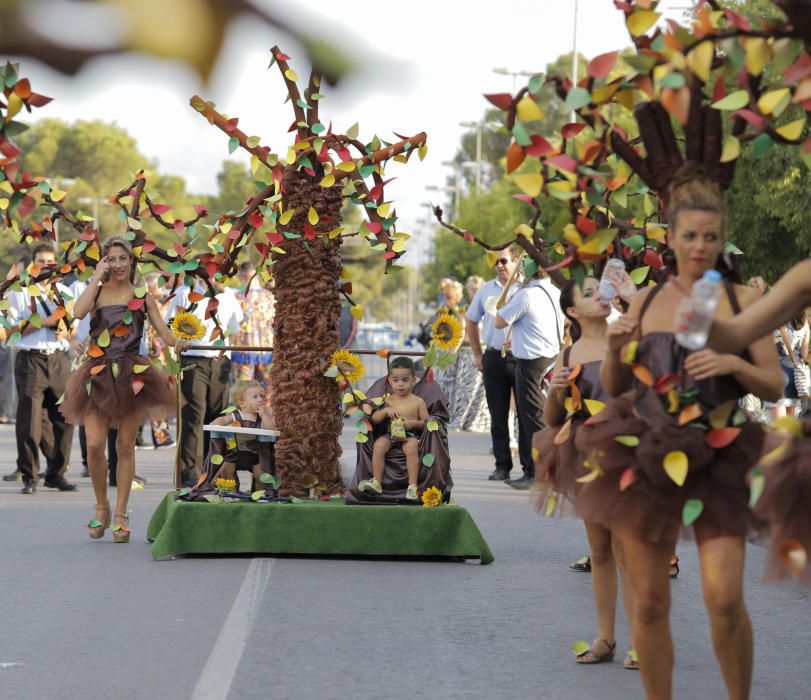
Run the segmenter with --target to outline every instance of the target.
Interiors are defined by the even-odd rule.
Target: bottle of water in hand
[[[719,301],[722,287],[721,282],[721,273],[716,270],[707,270],[701,279],[694,283],[690,297],[683,299],[677,310],[675,336],[678,343],[689,350],[697,350],[705,346]]]
[[[618,295],[617,287],[621,279],[621,273],[625,271],[625,266],[622,260],[615,258],[609,258],[606,263],[601,276],[598,289],[598,297],[608,303]]]

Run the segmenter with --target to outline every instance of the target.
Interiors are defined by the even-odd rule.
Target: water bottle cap
[[[717,270],[709,270],[704,273],[703,278],[709,281],[714,282],[720,282],[722,277],[721,273]]]

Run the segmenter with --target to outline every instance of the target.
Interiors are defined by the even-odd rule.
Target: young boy
[[[358,486],[360,491],[381,494],[383,490],[381,485],[384,469],[386,456],[395,444],[400,445],[405,455],[409,483],[406,493],[406,499],[410,501],[418,501],[417,485],[419,469],[418,441],[415,433],[423,430],[428,419],[427,407],[423,399],[413,394],[412,389],[416,379],[414,362],[406,357],[397,357],[391,362],[388,380],[393,392],[387,396],[384,405],[370,416],[372,421],[376,425],[388,420],[389,425],[388,434],[376,438],[373,447],[372,466],[373,478],[362,481]]]
[[[232,395],[236,410],[212,420],[212,424],[223,425],[234,425],[247,428],[275,429],[272,415],[266,412],[262,385],[257,381],[240,381],[235,384]],[[252,471],[255,483],[258,485],[262,470],[254,436],[242,434],[235,434],[233,442],[230,438],[226,443],[226,452],[217,478],[234,479],[236,470],[241,469]]]

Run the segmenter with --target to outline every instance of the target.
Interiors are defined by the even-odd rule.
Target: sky
[[[394,199],[399,217],[398,230],[424,235],[429,228],[427,201],[443,202],[444,195],[426,190],[426,186],[444,186],[452,171],[441,163],[452,159],[465,129],[458,123],[479,119],[488,105],[482,93],[513,91],[513,78],[493,72],[493,68],[542,73],[546,65],[573,48],[575,0],[514,0],[454,2],[412,0],[408,3],[364,0],[350,2],[253,0],[299,25],[318,32],[361,61],[363,70],[335,88],[322,85],[321,122],[332,121],[338,133],[359,121],[361,141],[368,142],[375,133],[385,140],[394,140],[393,132],[411,135],[425,130],[428,135],[428,156],[423,162],[413,159],[406,165],[391,163],[386,176],[398,178],[386,187],[386,199]],[[135,138],[142,153],[158,162],[161,173],[184,176],[189,191],[204,194],[217,192],[216,176],[225,158],[249,162],[240,148],[229,157],[226,135],[213,127],[187,104],[193,93],[215,102],[219,110],[240,118],[239,127],[283,155],[290,140],[287,130],[293,118],[278,68],[268,71],[269,48],[276,44],[291,57],[291,65],[301,77],[310,74],[302,49],[290,36],[254,20],[240,19],[231,24],[220,59],[207,86],[189,68],[135,54],[98,60],[86,65],[76,78],[67,78],[35,62],[26,61],[22,69],[36,91],[53,97],[55,101],[33,113],[33,120],[52,117],[65,120],[96,119],[117,123]],[[630,45],[622,13],[614,8],[612,0],[577,0],[577,50],[589,57]],[[681,17],[691,0],[668,0],[658,6],[664,17]],[[520,88],[529,78],[517,77],[515,86]]]

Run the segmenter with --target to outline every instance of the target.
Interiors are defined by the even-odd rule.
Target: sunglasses
[[[495,265],[494,266],[499,264],[507,266],[511,261],[509,259],[505,258],[500,258],[495,261]]]

